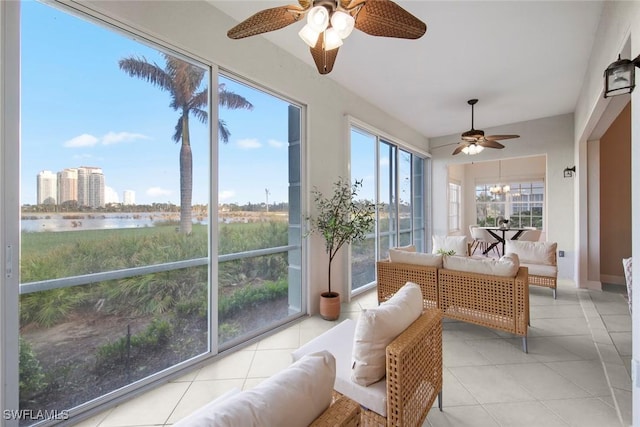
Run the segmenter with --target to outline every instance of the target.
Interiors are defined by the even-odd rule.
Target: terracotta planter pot
[[[320,305],[320,314],[323,319],[332,321],[338,319],[340,315],[340,297],[339,293],[333,292],[324,292],[321,294]]]

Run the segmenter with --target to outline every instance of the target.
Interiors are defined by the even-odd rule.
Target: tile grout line
[[[594,333],[594,326],[591,321],[590,317],[587,313],[587,308],[597,311],[600,322],[603,322],[594,304],[588,291],[579,290],[578,295],[582,311],[590,331],[594,346],[595,346],[609,389],[614,406],[616,412],[621,426],[625,426],[616,394],[614,391],[604,358],[602,354]]]

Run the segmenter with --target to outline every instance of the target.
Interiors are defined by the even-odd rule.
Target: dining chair
[[[539,241],[541,234],[541,230],[537,229],[526,229],[519,238],[518,240],[523,241]]]
[[[471,253],[472,256],[479,247],[483,253],[491,244],[498,242],[497,239],[490,234],[487,230],[479,227],[475,227],[470,230],[472,235],[472,239],[477,242]],[[495,245],[492,249],[499,257],[500,255],[498,245]]]

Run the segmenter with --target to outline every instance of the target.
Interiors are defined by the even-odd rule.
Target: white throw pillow
[[[482,274],[511,277],[515,277],[519,268],[519,261],[517,255],[513,254],[507,254],[498,260],[490,259],[480,259],[455,256],[450,256],[444,257],[443,264],[445,269]]]
[[[455,250],[455,255],[464,256],[468,256],[468,251],[467,240],[466,236],[437,236],[435,235],[432,237],[433,245],[432,253],[436,254],[440,249],[446,251]]]
[[[335,358],[329,351],[322,351],[304,356],[287,368],[268,378],[253,388],[233,395],[218,404],[207,406],[176,424],[191,427],[247,427],[270,426],[294,426],[305,427],[309,425],[328,408],[331,403],[336,371]]]
[[[507,240],[505,244],[505,253],[514,253],[518,255],[520,260],[522,263],[533,264],[556,265],[556,255],[557,243],[553,242],[539,242],[521,241]]]
[[[390,298],[375,308],[368,309],[362,312],[357,322],[353,346],[353,362],[351,379],[356,383],[363,386],[367,386],[381,380],[386,375],[386,347],[419,317],[423,309],[423,297],[419,286],[414,283],[408,282]]]
[[[393,249],[389,249],[389,260],[392,262],[421,265],[424,266],[429,266],[441,268],[443,255],[441,254],[432,254],[413,252],[409,252]]]

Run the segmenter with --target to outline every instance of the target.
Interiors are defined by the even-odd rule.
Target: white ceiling
[[[473,98],[480,99],[475,108],[475,128],[479,129],[574,112],[603,6],[603,1],[519,1],[446,1],[398,0],[398,4],[427,24],[427,33],[419,40],[409,40],[374,37],[355,30],[340,49],[333,71],[324,77],[333,79],[429,137],[461,133],[471,128],[471,112],[467,100]],[[304,24],[299,22],[283,29],[257,36],[266,38],[315,68],[309,49],[297,34]],[[262,9],[296,3],[295,0],[267,1],[230,1],[208,0],[213,5],[239,22]]]

